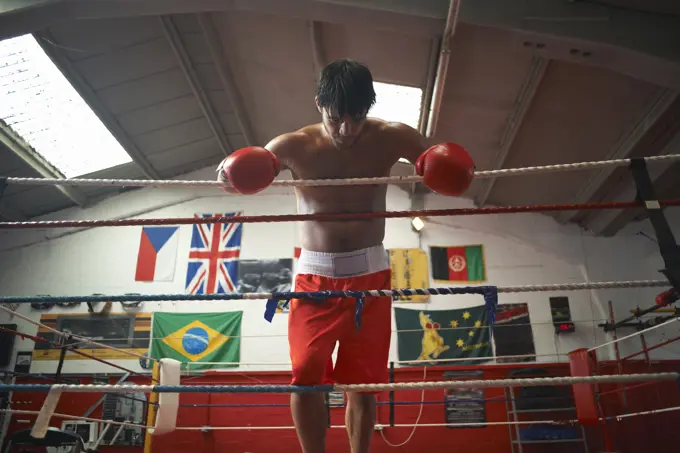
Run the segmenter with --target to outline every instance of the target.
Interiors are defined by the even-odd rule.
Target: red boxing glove
[[[468,189],[474,179],[474,163],[466,149],[454,143],[446,142],[431,147],[422,153],[415,163],[416,173],[423,177],[424,184],[436,193],[449,196],[460,196]]]
[[[220,173],[220,180],[227,180],[233,188],[225,187],[224,190],[231,193],[234,191],[241,194],[254,194],[268,187],[280,172],[280,164],[278,158],[270,151],[262,147],[253,146],[240,149],[234,152],[222,161],[218,169]]]

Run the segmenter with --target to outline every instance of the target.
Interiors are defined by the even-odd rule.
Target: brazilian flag
[[[466,364],[467,361],[446,362],[445,359],[457,359],[473,357],[487,357],[492,358],[492,350],[487,311],[485,305],[456,310],[435,310],[429,311],[405,308],[394,308],[397,331],[399,361],[417,361],[426,364],[449,365],[453,364],[460,365]],[[419,366],[419,363],[410,363],[405,365]]]
[[[240,340],[242,316],[243,312],[203,313],[163,313],[155,312],[153,316],[150,357],[155,359],[170,358],[183,362],[182,369],[186,369],[186,363],[192,362],[190,369],[203,369],[236,367],[240,361]],[[218,362],[226,364],[202,364],[202,362]]]

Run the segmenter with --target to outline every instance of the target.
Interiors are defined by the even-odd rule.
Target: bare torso
[[[391,167],[397,162],[399,154],[390,144],[389,134],[382,133],[384,124],[378,120],[368,120],[365,129],[357,141],[350,148],[342,149],[335,148],[322,133],[322,125],[309,126],[300,131],[305,137],[306,146],[302,146],[282,158],[282,162],[291,172],[294,179],[347,178],[389,176]],[[385,219],[333,221],[306,221],[300,223],[302,247],[307,250],[330,253],[350,251],[381,244],[384,238],[385,226]],[[386,210],[386,184],[372,185],[315,187],[296,187],[298,212],[302,214],[374,212]]]

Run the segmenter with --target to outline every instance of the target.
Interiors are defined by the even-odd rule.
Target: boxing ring
[[[264,384],[225,385],[197,383],[183,376],[182,365],[192,366],[172,359],[155,359],[46,326],[18,312],[19,305],[30,303],[55,304],[62,302],[117,302],[265,300],[264,318],[271,321],[279,301],[301,298],[321,302],[330,297],[352,298],[357,300],[356,326],[361,329],[361,311],[365,298],[370,296],[449,295],[473,294],[482,297],[492,328],[499,294],[512,293],[594,290],[620,288],[664,288],[673,297],[663,299],[663,307],[676,302],[680,281],[680,253],[663,214],[663,208],[680,206],[680,199],[658,200],[652,190],[645,165],[680,160],[680,154],[651,157],[477,172],[474,178],[494,178],[563,171],[575,171],[614,166],[630,166],[638,188],[638,199],[625,202],[608,202],[455,209],[355,213],[148,219],[20,221],[0,223],[0,229],[29,229],[222,223],[249,223],[447,216],[457,216],[557,211],[643,208],[647,211],[657,236],[660,251],[666,267],[661,271],[666,278],[655,280],[610,281],[543,285],[503,286],[469,286],[381,290],[253,293],[237,294],[131,294],[121,295],[0,297],[0,310],[56,335],[62,348],[106,363],[122,371],[138,376],[150,383],[129,385],[75,385],[62,383],[0,384],[0,392],[46,394],[40,410],[4,409],[3,413],[36,417],[30,433],[36,439],[45,438],[52,419],[67,419],[98,422],[105,425],[134,427],[146,431],[146,440],[180,431],[274,431],[295,429],[290,425],[228,426],[202,426],[177,424],[179,409],[201,406],[181,403],[180,396],[188,394],[229,394],[233,395],[350,392],[421,391],[420,401],[379,401],[378,405],[388,406],[392,413],[395,406],[420,406],[420,412],[414,424],[396,423],[391,415],[389,424],[377,423],[376,428],[391,446],[382,430],[392,427],[414,428],[406,443],[418,427],[466,427],[533,424],[583,426],[603,428],[607,445],[606,425],[644,416],[680,411],[680,405],[626,412],[625,396],[641,388],[671,383],[677,393],[680,382],[680,372],[633,372],[625,366],[635,357],[644,354],[649,365],[649,351],[677,341],[680,337],[648,347],[644,341],[645,334],[678,322],[677,312],[660,323],[619,338],[610,302],[610,321],[614,339],[588,349],[578,349],[568,353],[570,375],[500,379],[454,379],[432,380],[426,373],[437,360],[424,362],[422,380],[412,382],[392,382],[380,384],[334,384],[307,386]],[[458,389],[513,389],[564,385],[573,391],[576,418],[564,420],[512,420],[477,423],[419,423],[424,406],[431,403],[424,398],[426,391]],[[135,393],[148,393],[149,419],[145,425],[59,413],[56,408],[64,395],[83,393],[115,394],[126,398]],[[15,178],[3,178],[5,184],[48,185],[92,185],[178,187],[220,187],[224,184],[213,181],[176,181]],[[152,362],[154,371],[150,376],[92,356],[66,344],[67,340],[109,349]],[[333,180],[274,181],[273,186],[333,186],[375,184],[410,184],[422,181],[421,176]],[[621,358],[618,348],[619,343],[633,338],[643,338],[643,351]],[[624,410],[614,415],[604,414],[602,403],[608,397],[616,398]],[[614,364],[598,361],[597,351],[613,346],[617,356]],[[47,341],[24,332],[2,329],[6,332],[37,342]],[[244,403],[205,405],[219,407],[247,407]],[[510,399],[496,397],[487,401],[508,403]],[[443,359],[447,365],[455,365],[456,359]],[[254,405],[250,407],[276,407],[272,404]],[[330,428],[344,428],[344,425],[330,425]],[[475,358],[464,358],[467,363]]]

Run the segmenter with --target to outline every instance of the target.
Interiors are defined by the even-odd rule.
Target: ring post
[[[146,430],[153,436],[167,433],[175,430],[179,403],[179,392],[162,392],[158,397],[157,409],[155,423],[154,427]],[[160,360],[159,368],[160,380],[160,386],[180,386],[181,362],[173,359],[164,358]]]
[[[147,426],[155,425],[157,410],[157,403],[159,394],[155,392],[150,392],[147,414]],[[160,382],[160,363],[156,360],[153,364],[151,382]],[[150,430],[146,430],[145,434],[144,453],[151,453],[152,441],[152,436]]]
[[[395,423],[395,417],[394,394],[394,390],[389,391],[389,423],[392,428]],[[390,362],[389,382],[394,384],[395,380],[394,369],[395,371],[394,361]]]
[[[578,421],[583,425],[597,425],[599,421],[597,405],[595,398],[595,384],[582,383],[580,384],[572,384]],[[588,349],[583,348],[569,352],[569,358],[571,374],[573,377],[580,376],[592,376],[592,367]]]

